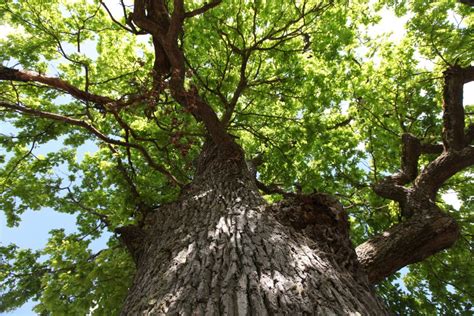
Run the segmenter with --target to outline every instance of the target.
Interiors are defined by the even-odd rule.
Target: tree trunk
[[[216,147],[208,144],[201,155],[193,184],[182,194],[178,202],[161,207],[148,217],[143,228],[122,232],[123,238],[136,260],[137,272],[123,307],[122,315],[196,314],[201,315],[259,315],[276,314],[299,315],[346,315],[359,313],[365,315],[386,315],[387,311],[369,285],[366,273],[360,269],[354,250],[349,240],[347,220],[337,202],[325,195],[302,196],[270,206],[263,200],[242,159],[222,155]]]

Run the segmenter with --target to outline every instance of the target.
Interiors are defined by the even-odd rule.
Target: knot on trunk
[[[348,236],[349,232],[348,215],[344,212],[342,204],[334,197],[328,194],[322,193],[314,193],[309,195],[296,195],[286,199],[272,206],[277,218],[282,224],[291,226],[298,230],[302,230],[309,226],[322,226],[336,229],[341,235]]]
[[[336,258],[341,267],[350,271],[356,275],[363,275],[364,273],[359,264],[351,241],[349,237],[349,223],[347,214],[344,212],[342,204],[334,197],[328,194],[320,193],[315,193],[310,195],[295,195],[271,206],[270,209],[278,221],[283,225],[292,227],[296,231],[302,234],[316,243],[318,248],[324,251],[329,256]]]

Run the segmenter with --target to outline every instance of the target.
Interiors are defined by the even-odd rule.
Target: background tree
[[[462,107],[463,84],[473,80],[472,7],[453,1],[378,2],[374,7],[363,1],[211,1],[120,1],[120,15],[109,1],[0,1],[0,18],[16,30],[1,42],[0,101],[2,127],[13,129],[14,135],[2,134],[1,194],[0,203],[10,226],[17,225],[24,210],[47,207],[77,216],[78,232],[67,236],[63,230],[54,230],[44,250],[32,251],[6,245],[1,247],[1,311],[8,311],[33,298],[39,302],[35,309],[39,314],[105,314],[147,312],[257,313],[281,311],[386,313],[371,289],[374,284],[390,310],[403,314],[471,314],[474,279],[470,261],[472,237],[472,168],[474,162],[472,106]],[[406,37],[396,42],[384,36],[370,37],[366,29],[379,21],[377,10],[383,8],[408,17]],[[113,232],[106,249],[94,254],[87,246],[105,231]],[[464,204],[456,211],[438,197],[448,190],[454,190]],[[54,141],[64,144],[59,150],[41,156],[34,153],[41,145]],[[414,262],[405,278],[408,293],[398,285],[399,269]],[[81,146],[92,142],[97,150],[81,157]]]

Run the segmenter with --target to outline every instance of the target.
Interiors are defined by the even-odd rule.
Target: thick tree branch
[[[134,23],[139,27],[150,34],[153,34],[158,27],[157,23],[151,19],[147,17],[146,10],[146,1],[144,0],[135,0],[134,3],[134,8],[133,12],[131,16],[133,20]]]
[[[376,184],[373,188],[374,192],[381,197],[396,201],[402,205],[406,205],[407,199],[408,189],[401,185],[396,184],[391,177],[387,177]]]
[[[200,96],[196,87],[192,87],[189,89],[184,88],[185,72],[185,60],[183,52],[179,45],[179,35],[181,34],[184,21],[186,14],[184,7],[184,2],[181,0],[173,0],[173,11],[170,15],[163,0],[147,2],[143,0],[136,0],[132,17],[134,22],[140,27],[153,35],[153,43],[155,47],[155,60],[154,71],[161,76],[169,73],[171,76],[168,86],[174,99],[188,111],[195,116],[197,120],[203,122],[209,134],[213,139],[216,144],[232,150],[224,150],[223,152],[229,151],[230,155],[241,154],[233,140],[227,133],[225,127],[219,120],[215,112]],[[156,81],[160,80],[159,76]]]
[[[145,100],[151,96],[151,92],[145,92],[135,95],[117,100],[107,97],[95,94],[82,90],[59,78],[45,76],[31,71],[21,70],[0,66],[0,80],[5,80],[21,82],[33,82],[42,84],[48,87],[68,94],[74,98],[89,103],[93,103],[102,106],[103,111],[110,111],[119,110],[137,102]],[[90,85],[95,84],[101,84],[99,83],[90,83]]]
[[[472,125],[464,131],[464,109],[462,104],[464,83],[474,80],[474,66],[464,68],[454,66],[445,71],[443,97],[443,143],[444,149],[439,145],[424,145],[414,136],[407,134],[402,135],[402,152],[401,171],[395,175],[387,177],[374,187],[375,192],[384,197],[400,202],[403,209],[410,195],[432,200],[443,183],[456,173],[474,163],[473,148],[468,145],[472,142],[474,131]],[[426,166],[418,176],[418,158],[423,153],[441,153],[438,157]],[[402,186],[414,181],[414,187],[409,190]]]
[[[378,195],[399,202],[405,220],[382,234],[371,239],[356,249],[360,261],[368,272],[371,283],[376,283],[406,265],[420,261],[433,254],[452,245],[457,239],[459,235],[459,230],[455,220],[447,214],[442,213],[435,203],[436,194],[442,185],[450,178],[458,172],[474,164],[474,147],[469,145],[474,137],[474,127],[469,126],[466,131],[464,126],[463,85],[467,82],[474,80],[474,66],[463,68],[457,66],[451,66],[444,74],[443,105],[443,130],[442,135],[443,145],[424,145],[413,135],[405,134],[401,137],[403,146],[400,172],[386,178],[374,186],[374,190]],[[418,159],[422,153],[439,154],[437,158],[432,161],[418,174]],[[413,183],[412,187],[405,187],[408,183]]]
[[[170,44],[176,44],[177,47],[178,45],[177,41],[179,35],[182,31],[185,16],[184,1],[185,0],[173,0],[174,5],[174,9],[171,15],[170,25],[168,31],[167,36]]]
[[[370,284],[376,284],[408,264],[419,262],[436,253],[451,246],[459,238],[459,228],[454,219],[438,210],[434,209],[427,212],[417,214],[401,224],[393,227],[382,234],[374,237],[357,247],[356,251],[359,261],[368,274]]]
[[[402,148],[401,171],[382,180],[374,186],[374,191],[381,196],[398,202],[404,207],[407,201],[408,189],[404,187],[404,185],[414,180],[418,173],[418,160],[421,153],[421,145],[419,140],[411,134],[402,134]]]
[[[4,80],[24,82],[36,82],[44,84],[50,87],[64,92],[69,94],[75,98],[85,101],[91,102],[102,105],[115,102],[110,98],[90,93],[86,91],[81,90],[65,81],[58,78],[44,76],[40,74],[34,72],[28,71],[23,71],[11,68],[0,66],[0,80]]]
[[[428,165],[424,169],[414,183],[414,191],[425,191],[430,197],[433,201],[436,194],[440,187],[451,177],[462,170],[470,166],[474,165],[474,147],[468,146],[459,151],[453,152],[444,152]]]
[[[440,154],[443,152],[444,148],[442,144],[422,144],[421,146],[421,150],[423,154]]]
[[[237,50],[243,57],[241,68],[240,80],[232,99],[226,104],[227,109],[222,122],[218,119],[216,112],[202,99],[196,87],[184,88],[185,76],[185,61],[184,54],[179,44],[179,37],[183,30],[184,19],[204,12],[218,5],[221,0],[216,0],[193,11],[185,12],[184,0],[173,0],[173,11],[169,12],[163,0],[150,1],[140,0],[135,0],[135,4],[132,19],[135,24],[152,35],[155,48],[155,60],[154,71],[159,74],[169,65],[169,72],[171,79],[167,85],[170,89],[173,98],[187,110],[195,116],[198,121],[202,121],[215,144],[226,149],[222,152],[226,152],[232,156],[244,157],[231,137],[227,133],[226,129],[238,99],[247,85],[247,79],[245,73],[246,67],[251,51]],[[307,23],[305,17],[323,10],[330,5],[318,4],[308,9],[303,5],[297,18],[293,19],[280,28],[273,28],[262,38],[254,43],[252,50],[258,50],[263,43],[268,40],[275,42],[272,46],[279,45],[284,42],[299,35],[302,29]],[[299,24],[290,32],[286,32],[289,26]]]
[[[464,119],[463,96],[464,72],[462,68],[454,66],[444,72],[443,106],[443,143],[446,151],[453,150],[461,150],[464,146]]]

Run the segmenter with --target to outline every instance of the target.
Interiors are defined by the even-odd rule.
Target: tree
[[[398,313],[469,314],[472,309],[473,277],[469,262],[473,186],[471,180],[474,161],[472,106],[463,107],[463,84],[474,80],[472,41],[473,16],[468,5],[446,0],[401,2],[381,1],[371,8],[367,1],[203,1],[120,1],[120,16],[110,1],[27,1],[0,1],[0,18],[15,30],[0,43],[1,120],[14,128],[15,135],[2,135],[1,207],[11,226],[17,225],[24,210],[51,207],[58,211],[77,215],[78,232],[71,235],[55,229],[44,251],[23,250],[13,245],[1,246],[2,273],[0,311],[12,310],[31,298],[39,302],[34,310],[43,315],[124,314],[276,314],[388,314],[389,309]],[[409,18],[405,38],[397,42],[383,36],[371,38],[366,29],[380,20],[377,11],[383,8]],[[106,249],[94,254],[87,246],[105,230],[113,233]],[[464,203],[461,209],[455,211],[440,199],[440,193],[453,189]],[[408,295],[397,286],[400,269],[415,262],[405,280],[412,294]],[[42,156],[35,154],[37,147],[52,141],[63,143],[61,149]],[[96,145],[96,151],[79,158],[82,144]],[[423,58],[432,62],[431,70],[419,63]]]

